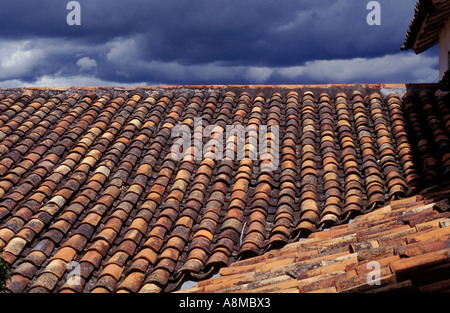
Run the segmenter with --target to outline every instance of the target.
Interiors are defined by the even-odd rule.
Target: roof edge
[[[367,83],[365,84],[271,84],[230,84],[218,85],[214,84],[208,85],[160,85],[138,86],[74,86],[52,87],[53,86],[43,87],[24,87],[10,88],[0,87],[0,91],[20,90],[43,91],[59,91],[64,92],[70,90],[90,91],[95,90],[135,91],[140,89],[147,90],[170,89],[168,90],[179,89],[233,89],[237,88],[256,89],[276,89],[280,88],[287,89],[326,88],[352,88],[356,87],[374,89],[378,89],[401,88],[409,86],[431,86],[435,85],[434,83],[416,84],[386,83]]]
[[[409,27],[407,31],[403,46],[399,47],[402,51],[413,49],[421,30],[422,26],[428,15],[429,10],[433,8],[432,0],[418,0],[415,6],[415,11],[414,16],[410,23]]]

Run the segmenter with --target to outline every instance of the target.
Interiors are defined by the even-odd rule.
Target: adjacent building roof
[[[237,261],[265,259],[287,250],[299,249],[333,232],[321,232],[331,227],[338,234],[360,230],[357,218],[376,224],[392,217],[385,207],[394,201],[410,198],[428,187],[445,183],[450,166],[450,111],[448,94],[437,90],[439,85],[326,85],[322,86],[168,86],[132,88],[52,88],[0,89],[0,254],[14,269],[7,287],[10,292],[167,292],[177,290],[185,280],[204,280]],[[203,148],[217,146],[222,142],[216,132],[206,132],[208,125],[223,131],[228,125],[245,127],[249,132],[277,126],[279,134],[269,128],[270,150],[252,159],[252,143],[247,132],[246,158],[188,158],[201,152],[195,144],[195,130],[203,130]],[[173,132],[179,124],[191,130],[192,142],[182,159],[174,159],[172,147],[177,144]],[[405,228],[418,229],[402,219],[386,223]],[[447,226],[445,213],[439,220],[439,227]],[[349,251],[353,260],[359,247]],[[377,249],[384,251],[383,244],[378,243]],[[198,117],[202,117],[202,124],[195,123]]]
[[[179,291],[185,293],[210,293],[214,292],[235,293],[314,293],[407,292],[433,293],[450,291],[450,215],[448,198],[450,190],[449,184],[417,196],[392,201],[389,205],[367,214],[358,216],[349,223],[332,227],[328,230],[311,234],[306,240],[290,243],[281,249],[248,259],[235,262],[219,271],[220,276],[199,282],[195,287]]]
[[[404,44],[401,49],[403,50],[413,49],[417,55],[418,54],[430,48],[439,42],[439,33],[440,31],[448,20],[450,16],[450,2],[446,0],[419,0],[416,4],[414,17],[411,21],[409,28],[406,35]]]

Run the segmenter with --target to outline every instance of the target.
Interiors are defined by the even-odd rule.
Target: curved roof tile
[[[335,290],[346,290],[357,284],[358,262],[369,259],[369,253],[387,253],[384,243],[392,244],[393,249],[421,249],[419,245],[398,247],[395,234],[404,235],[408,244],[424,240],[410,230],[414,222],[422,230],[435,227],[434,217],[446,225],[446,219],[425,208],[415,207],[411,213],[386,209],[388,205],[401,207],[426,188],[446,181],[450,163],[450,122],[448,95],[435,93],[436,85],[410,85],[406,94],[384,93],[382,85],[320,86],[195,86],[179,88],[95,88],[2,90],[0,100],[0,254],[14,269],[7,287],[10,292],[165,292],[177,290],[185,280],[205,280],[223,267],[221,274],[235,273],[248,289],[265,290],[261,282],[250,282],[244,273],[263,274],[268,267],[276,264],[296,274],[273,278],[271,291],[284,288],[308,291],[318,275],[324,289],[326,281],[343,281]],[[337,253],[326,257],[321,249],[307,249],[307,243],[320,239],[325,247],[332,247]],[[289,263],[305,261],[310,272],[301,273]],[[80,270],[78,285],[69,281],[74,265]],[[378,237],[377,226],[380,222],[380,231],[391,225],[395,232]],[[391,268],[401,271],[406,265],[390,259]],[[273,258],[273,264],[252,265],[268,258]],[[234,276],[227,281],[215,279],[231,288]],[[200,282],[196,290],[210,291]],[[312,267],[319,258],[323,268]],[[436,228],[430,240],[441,234]],[[214,153],[223,148],[220,158]]]

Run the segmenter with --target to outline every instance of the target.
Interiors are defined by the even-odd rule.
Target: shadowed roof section
[[[6,288],[11,292],[168,292],[177,290],[185,280],[202,281],[235,262],[282,251],[300,239],[321,237],[329,227],[346,228],[350,220],[371,214],[375,221],[390,203],[418,195],[426,188],[445,183],[450,166],[450,112],[448,94],[439,90],[439,85],[226,86],[95,87],[0,89],[0,253],[14,270]],[[246,128],[245,158],[227,157],[213,159],[205,157],[211,149],[235,142],[236,133],[228,138],[206,130],[224,131],[229,126]],[[191,144],[181,159],[175,159],[172,148],[178,144],[173,134],[179,125],[191,130]],[[267,125],[269,150],[255,158],[249,133],[261,130]],[[196,144],[196,131],[202,131],[202,151]],[[73,267],[79,269],[79,281],[72,283]],[[270,126],[277,126],[278,132],[272,132]]]
[[[414,17],[411,21],[409,28],[405,37],[404,45],[400,48],[403,50],[413,49],[416,54],[418,54],[426,50],[439,43],[439,33],[440,31],[448,20],[450,16],[450,3],[446,0],[420,0],[416,2]]]
[[[450,215],[448,198],[449,190],[448,184],[436,190],[430,190],[419,195],[399,200],[392,200],[389,205],[367,214],[359,216],[347,224],[332,227],[328,230],[314,233],[304,240],[290,243],[281,249],[272,251],[259,256],[236,262],[220,270],[220,276],[199,282],[196,286],[179,291],[183,293],[211,293],[215,292],[230,293],[351,293],[371,292],[376,293],[390,292],[427,293],[449,292],[450,288]]]

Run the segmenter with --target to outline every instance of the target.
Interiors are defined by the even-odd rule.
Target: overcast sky
[[[438,78],[438,53],[437,46],[417,56],[411,51],[400,51],[412,17],[416,0],[379,0],[381,7],[381,25],[369,26],[366,19],[370,11],[366,7],[369,0],[133,0],[79,0],[82,25],[68,25],[66,16],[72,12],[67,9],[68,0],[1,0],[0,19],[0,87],[47,86],[87,86],[185,84],[301,84],[346,83],[399,83],[436,82]]]

